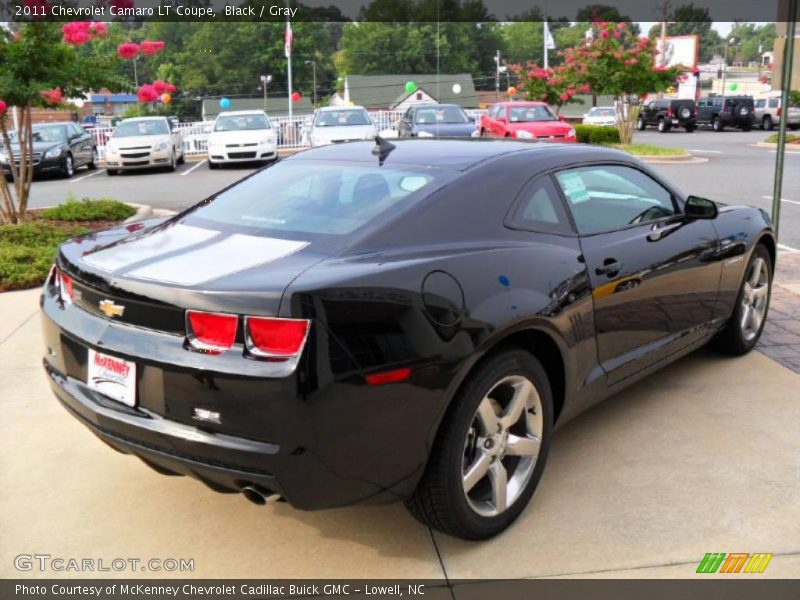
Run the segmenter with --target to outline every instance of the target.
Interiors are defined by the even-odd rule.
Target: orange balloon
[[[513,96],[517,94],[518,90],[513,86],[510,86],[507,91],[507,92],[509,96]]]
[[[171,95],[169,93],[165,93],[161,95],[161,99],[162,103],[166,104],[170,104],[172,99]]]

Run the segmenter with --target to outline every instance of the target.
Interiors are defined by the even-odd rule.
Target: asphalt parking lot
[[[636,133],[636,142],[687,148],[697,157],[707,158],[709,162],[681,165],[659,164],[652,166],[684,191],[728,203],[746,203],[770,211],[774,173],[775,150],[750,146],[767,137],[767,133],[757,129],[747,133],[729,129],[719,133],[700,129],[690,135],[678,129],[664,135],[651,130]],[[178,210],[188,207],[252,172],[256,167],[239,166],[210,171],[206,161],[189,161],[173,173],[161,171],[132,172],[109,178],[104,171],[78,171],[73,179],[47,179],[34,182],[30,204],[34,208],[62,203],[70,193],[78,198],[108,196],[125,201],[147,204],[160,208]],[[786,155],[783,190],[782,217],[779,241],[788,249],[800,249],[800,151],[788,151]]]

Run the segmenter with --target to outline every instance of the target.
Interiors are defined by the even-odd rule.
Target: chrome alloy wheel
[[[517,375],[505,377],[496,383],[480,402],[465,441],[462,471],[463,489],[470,507],[477,513],[486,517],[493,517],[502,513],[518,499],[532,476],[540,450],[544,424],[541,400],[534,384],[525,377]]]
[[[746,341],[752,340],[759,332],[765,316],[769,290],[769,270],[765,260],[758,256],[751,265],[746,277],[743,288],[741,302],[742,306],[740,323],[743,337]]]

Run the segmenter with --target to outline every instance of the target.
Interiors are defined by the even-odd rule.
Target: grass
[[[57,206],[45,209],[40,214],[42,219],[73,222],[86,221],[114,221],[123,220],[135,214],[136,209],[120,201],[109,198],[92,199],[86,198],[78,200],[73,197],[69,197],[66,202]]]
[[[75,225],[53,224],[41,221],[34,221],[13,225],[0,225],[0,292],[37,286],[43,283],[53,263],[58,246],[68,238],[90,231],[87,227]]]
[[[119,201],[108,198],[78,200],[71,197],[64,204],[39,211],[29,211],[24,222],[14,225],[0,225],[0,292],[35,287],[43,283],[52,265],[59,245],[72,237],[111,226],[136,213],[135,209]]]
[[[800,135],[786,133],[786,143],[800,143]],[[766,143],[770,143],[777,144],[779,133],[774,133],[767,137],[764,141]]]
[[[611,146],[637,156],[687,156],[686,150],[682,148],[670,147],[664,147],[648,144],[615,144]]]

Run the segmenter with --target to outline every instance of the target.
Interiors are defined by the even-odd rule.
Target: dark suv
[[[714,131],[720,132],[727,126],[737,127],[744,131],[750,131],[754,123],[754,99],[749,96],[709,96],[699,100],[697,120],[698,124],[710,125]]]
[[[696,127],[696,111],[695,102],[690,99],[658,99],[646,103],[641,109],[638,121],[638,129],[643,130],[649,125],[656,125],[659,132],[666,133],[674,126],[685,128],[686,132],[693,132]]]

